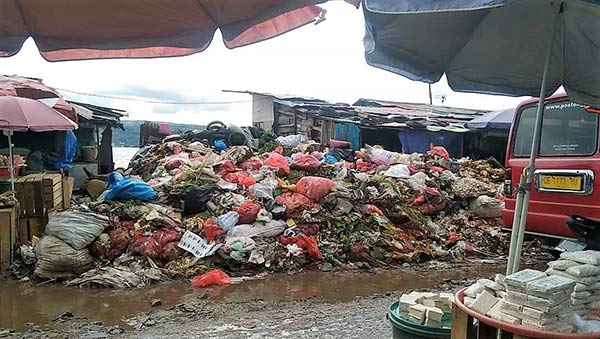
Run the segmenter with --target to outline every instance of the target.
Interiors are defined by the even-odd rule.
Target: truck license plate
[[[545,175],[541,175],[541,188],[546,189],[551,189],[571,191],[580,191],[582,188],[582,178],[577,176],[561,176]]]

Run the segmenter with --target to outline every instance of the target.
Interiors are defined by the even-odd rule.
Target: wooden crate
[[[63,207],[63,179],[61,174],[46,174],[42,176],[43,194],[43,199],[44,207],[50,209]]]
[[[4,208],[0,209],[0,274],[6,273],[9,269],[13,261],[14,250],[17,244],[18,239],[17,226],[18,211],[16,207]]]
[[[67,209],[71,207],[71,202],[73,195],[74,182],[74,178],[70,177],[63,177],[62,185],[63,193],[63,204],[62,208]]]
[[[43,235],[47,221],[45,216],[37,218],[39,217],[22,218],[19,220],[18,235],[18,240],[19,244],[26,244],[32,240],[34,236],[39,237]]]
[[[17,198],[21,206],[21,213],[23,217],[30,218],[36,217],[39,218],[45,216],[47,209],[63,208],[63,183],[61,174],[32,174],[17,179],[15,187]]]

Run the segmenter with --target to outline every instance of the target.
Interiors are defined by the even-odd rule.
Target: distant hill
[[[113,146],[120,147],[139,147],[139,137],[140,125],[145,121],[133,120],[124,120],[122,122],[125,129],[124,131],[117,129],[113,129]],[[170,128],[173,133],[177,133],[177,129],[183,132],[190,130],[197,129],[205,129],[206,126],[200,125],[170,123],[169,124]]]

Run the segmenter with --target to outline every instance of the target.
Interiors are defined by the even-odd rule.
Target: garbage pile
[[[507,253],[508,237],[500,231],[499,218],[503,202],[497,190],[505,172],[485,161],[451,159],[443,147],[433,147],[426,154],[404,154],[389,151],[377,146],[367,146],[359,151],[334,147],[328,148],[300,136],[288,136],[267,142],[258,150],[245,146],[229,146],[223,150],[219,139],[210,144],[183,138],[144,147],[134,156],[126,173],[113,173],[108,179],[107,188],[97,199],[80,201],[88,213],[104,218],[101,225],[85,226],[89,221],[69,222],[69,230],[55,227],[52,216],[45,237],[36,245],[37,265],[47,266],[46,253],[56,247],[70,246],[72,254],[80,266],[78,270],[65,263],[53,268],[62,272],[66,269],[75,277],[94,266],[96,274],[83,274],[74,284],[98,284],[97,276],[118,276],[106,286],[141,285],[158,279],[156,271],[165,276],[190,277],[217,268],[227,272],[291,271],[327,263],[344,269],[378,267],[431,260],[450,260],[473,256],[490,256]],[[47,268],[35,268],[41,277],[56,278]],[[112,266],[118,273],[102,267]]]

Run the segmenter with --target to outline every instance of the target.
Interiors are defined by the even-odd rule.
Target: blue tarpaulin
[[[350,123],[335,123],[334,137],[336,140],[347,141],[351,143],[353,149],[356,150],[360,149],[361,146],[360,141],[360,129],[358,125]]]
[[[398,132],[399,138],[402,144],[403,151],[406,153],[423,153],[430,150],[430,144],[437,146],[444,146],[449,153],[451,157],[458,158],[462,157],[463,153],[463,134],[443,131],[412,130],[403,130]]]
[[[514,108],[509,109],[490,112],[483,115],[475,118],[467,123],[466,126],[467,128],[476,129],[489,129],[506,130],[510,130],[515,112]]]

